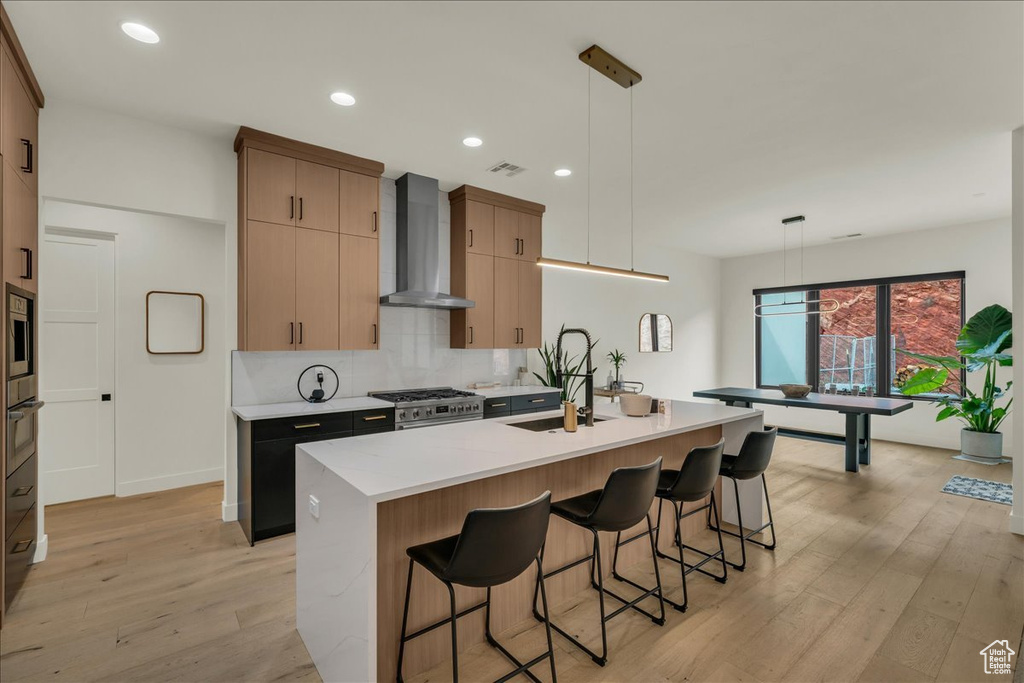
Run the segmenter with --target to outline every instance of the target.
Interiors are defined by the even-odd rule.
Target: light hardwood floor
[[[875,442],[872,466],[858,474],[844,473],[839,448],[781,438],[768,476],[780,541],[775,553],[753,548],[746,573],[731,572],[725,585],[691,574],[689,613],[671,612],[663,629],[630,612],[609,623],[611,662],[601,669],[555,636],[559,679],[565,683],[581,681],[997,681],[1010,679],[984,675],[979,650],[995,639],[1007,639],[1018,652],[1024,620],[1024,539],[1005,532],[1009,507],[940,493],[939,489],[954,473],[1008,482],[1009,466],[991,468],[951,460],[947,451]],[[29,680],[108,681],[231,681],[320,680],[294,628],[294,539],[290,535],[248,547],[237,525],[220,523],[220,484],[121,499],[106,498],[46,508],[49,560],[33,568],[0,633],[0,677],[6,682]],[[597,633],[595,594],[587,591],[554,609],[555,619],[592,643]],[[506,662],[486,645],[476,645],[461,655],[462,680],[492,680],[506,671]],[[529,620],[498,637],[523,656],[542,649],[542,630]],[[419,682],[450,680],[450,666],[442,665],[414,679]],[[679,574],[666,564],[662,573],[670,595],[679,591]],[[546,681],[545,666],[536,671]]]

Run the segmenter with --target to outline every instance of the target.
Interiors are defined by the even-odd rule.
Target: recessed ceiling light
[[[350,94],[343,92],[336,92],[330,95],[330,99],[336,104],[343,106],[351,106],[355,104],[355,98]]]
[[[159,43],[160,39],[157,33],[148,27],[138,23],[130,22],[123,22],[121,26],[122,31],[130,37],[140,42],[148,44],[154,44]]]
[[[570,169],[562,168],[554,171],[554,174],[559,177],[566,177],[571,175],[572,171]]]
[[[463,139],[463,144],[468,147],[480,147],[483,143],[481,139],[476,137],[468,137]]]

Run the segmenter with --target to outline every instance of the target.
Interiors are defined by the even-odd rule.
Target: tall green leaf
[[[1012,346],[1012,337],[1010,333],[1012,328],[1012,315],[1006,308],[997,304],[986,307],[970,318],[961,331],[956,342],[956,347],[963,355],[975,353],[994,345],[993,352],[998,353],[1003,351]]]

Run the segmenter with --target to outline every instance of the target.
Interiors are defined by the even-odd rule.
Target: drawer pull
[[[20,486],[12,493],[11,497],[22,497],[27,495],[33,490],[34,486]]]
[[[387,419],[388,415],[377,415],[373,416],[367,416],[362,418],[364,422],[369,421],[374,421]]]
[[[532,399],[528,402],[533,403],[543,403],[547,402],[547,398],[538,398],[536,399]]]
[[[493,403],[488,406],[492,408],[506,407],[509,404],[505,403]]]
[[[34,541],[31,539],[26,539],[16,542],[11,552],[12,555],[21,553],[27,551]]]
[[[318,428],[322,425],[319,423],[310,423],[306,424],[294,425],[292,429],[298,430],[316,428]]]

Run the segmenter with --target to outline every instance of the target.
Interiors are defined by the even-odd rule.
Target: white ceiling
[[[227,146],[241,124],[383,161],[391,178],[411,171],[440,178],[442,190],[469,183],[547,204],[548,256],[579,258],[586,231],[588,73],[575,55],[595,42],[643,73],[643,82],[634,88],[637,267],[641,269],[644,251],[667,244],[718,256],[777,250],[781,245],[780,218],[803,212],[808,245],[854,231],[870,236],[1007,216],[1010,210],[1010,130],[1024,123],[1024,3],[1018,2],[345,2],[4,2],[46,95],[214,134]],[[593,81],[593,219],[595,261],[620,263],[628,246],[623,230],[629,219],[629,92],[596,75]],[[123,20],[139,21],[160,32],[161,43],[152,47],[129,40],[118,28]],[[529,169],[515,178],[498,177],[483,170],[504,159]],[[355,107],[340,108],[327,99],[334,90],[348,91],[358,99]],[[460,140],[471,133],[484,139],[483,147],[467,149]],[[575,171],[571,178],[555,178],[551,171],[564,165]]]

